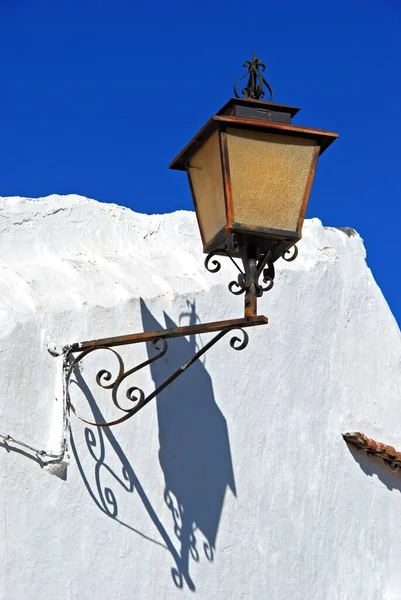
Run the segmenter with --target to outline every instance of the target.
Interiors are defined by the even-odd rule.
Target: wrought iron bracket
[[[124,422],[133,416],[183,373],[223,337],[232,332],[237,331],[241,337],[237,335],[231,336],[230,345],[234,350],[242,350],[248,345],[248,335],[244,328],[267,324],[268,320],[264,315],[231,320],[175,328],[75,343],[63,349],[64,359],[64,386],[68,411],[71,411],[84,422],[90,425],[100,427],[109,427]],[[102,423],[93,422],[82,417],[77,411],[70,398],[70,384],[73,374],[85,357],[98,350],[105,350],[111,352],[117,359],[118,371],[114,377],[108,369],[102,369],[97,372],[96,379],[97,385],[106,390],[110,390],[111,399],[115,407],[124,414],[113,421]],[[160,359],[168,352],[168,339],[217,332],[217,334],[175,371],[160,385],[148,395],[141,389],[132,385],[125,389],[125,398],[132,404],[132,408],[124,408],[120,402],[120,393],[126,382],[127,378]],[[127,369],[120,354],[115,348],[144,342],[149,343],[155,352],[154,356],[133,367]]]
[[[241,337],[234,335],[230,340],[230,346],[236,350],[243,350],[248,345],[248,335],[245,329],[250,327],[267,324],[267,317],[257,315],[257,299],[274,286],[275,270],[271,251],[261,252],[244,241],[239,235],[234,234],[229,237],[227,248],[209,253],[205,260],[205,266],[208,271],[214,273],[222,269],[218,259],[225,255],[232,261],[239,273],[237,279],[230,282],[227,287],[235,295],[245,294],[245,314],[244,318],[134,334],[75,343],[63,349],[64,361],[64,386],[67,411],[72,412],[84,422],[97,427],[109,427],[126,421],[138,412],[175,380],[221,339],[231,332],[237,331]],[[113,375],[108,369],[102,369],[97,372],[96,382],[99,387],[110,392],[112,403],[123,415],[111,421],[99,423],[86,419],[79,414],[70,398],[70,383],[75,371],[87,356],[97,350],[109,351],[117,360],[117,373]],[[162,358],[168,352],[168,339],[197,335],[203,333],[217,333],[214,337],[184,363],[153,391],[147,394],[141,388],[127,384],[127,378]],[[154,352],[148,359],[130,368],[126,368],[123,358],[116,348],[139,343],[149,343]],[[295,244],[282,257],[289,262],[297,258],[298,250]],[[125,400],[129,402],[129,408],[125,408],[120,401],[122,390],[125,390]],[[241,267],[237,259],[243,263]]]

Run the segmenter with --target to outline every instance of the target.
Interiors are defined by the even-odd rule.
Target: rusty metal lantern
[[[296,242],[301,238],[303,222],[318,158],[338,136],[334,133],[293,125],[291,121],[300,109],[273,103],[273,91],[262,74],[266,67],[255,55],[245,63],[246,72],[234,87],[235,96],[220,109],[171,163],[170,168],[187,171],[206,257],[205,266],[211,272],[217,272],[221,267],[219,256],[227,256],[238,269],[238,278],[227,285],[234,295],[245,294],[245,314],[242,318],[129,334],[74,343],[63,348],[65,414],[75,413],[86,423],[106,428],[123,422],[136,414],[224,337],[230,335],[230,347],[242,351],[248,344],[247,329],[268,324],[267,316],[257,314],[257,298],[274,285],[274,264],[277,259],[293,260],[297,254]],[[120,412],[120,416],[110,421],[97,422],[79,415],[70,398],[70,384],[74,373],[86,356],[98,350],[111,352],[118,362],[118,372],[114,374],[102,368],[96,375],[97,386],[110,391],[112,403]],[[147,392],[128,383],[128,379],[166,355],[169,341],[179,337],[215,333],[212,337],[155,389]],[[118,348],[142,343],[148,344],[149,358],[136,366],[126,367]],[[125,390],[125,399],[131,403],[129,409],[120,404],[120,392]],[[246,76],[248,80],[240,98],[237,86]],[[269,101],[263,100],[266,87],[270,94]]]
[[[229,287],[233,293],[246,293],[246,315],[256,315],[256,298],[272,286],[274,278],[274,262],[281,257],[291,260],[296,257],[297,249],[288,252],[302,236],[302,228],[318,158],[339,135],[334,133],[292,124],[292,118],[299,112],[299,108],[273,103],[273,91],[262,74],[266,66],[254,55],[252,60],[244,63],[248,80],[241,99],[238,90],[239,81],[234,87],[235,97],[227,102],[204,126],[170,164],[170,168],[187,172],[205,253],[210,254],[205,265],[212,271],[216,271],[216,261],[210,269],[210,256],[222,255],[242,259],[243,269],[237,282],[232,282]],[[263,100],[265,85],[271,95],[268,101]],[[264,288],[257,280],[263,272]]]

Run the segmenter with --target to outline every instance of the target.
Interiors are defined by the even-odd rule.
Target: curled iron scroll
[[[69,363],[66,371],[65,380],[67,407],[82,421],[87,424],[98,427],[109,427],[121,423],[130,418],[178,377],[218,341],[223,337],[234,330],[238,331],[242,338],[237,335],[231,337],[230,346],[236,350],[242,350],[247,346],[249,338],[247,332],[238,325],[223,329],[202,347],[179,368],[147,396],[142,389],[131,385],[126,391],[125,397],[134,404],[133,408],[123,408],[118,399],[118,392],[121,385],[129,376],[158,360],[166,354],[168,347],[166,339],[162,337],[155,337],[150,344],[158,351],[154,356],[130,369],[126,370],[123,359],[119,353],[109,346],[95,346],[83,351]],[[74,371],[85,357],[98,350],[110,351],[117,358],[118,368],[115,378],[108,369],[102,369],[97,372],[95,379],[98,386],[107,390],[111,390],[111,395],[114,406],[125,414],[121,417],[112,421],[99,423],[83,418],[72,403],[69,391],[70,381]],[[67,349],[67,357],[69,356]]]
[[[272,253],[268,252],[262,255],[257,265],[253,264],[253,268],[250,267],[251,261],[247,256],[245,247],[233,235],[230,239],[231,250],[239,251],[244,268],[244,270],[241,269],[228,251],[229,250],[222,250],[211,252],[206,258],[204,263],[207,270],[213,274],[221,270],[221,264],[217,257],[227,256],[235,266],[239,273],[237,279],[232,281],[228,284],[229,291],[234,295],[243,295],[249,288],[252,281],[255,283],[256,292],[258,297],[262,296],[264,292],[271,290],[274,284],[275,272],[274,264],[270,262]],[[259,283],[259,280],[263,273],[263,284]],[[292,260],[296,257],[288,259]]]
[[[290,262],[294,261],[297,257],[299,251],[297,246],[293,245],[292,247],[285,251],[285,252],[282,256],[282,257],[285,261]]]
[[[117,424],[126,420],[137,412],[138,407],[145,399],[145,394],[143,390],[135,386],[130,386],[126,391],[125,397],[131,402],[136,405],[132,408],[124,408],[120,403],[118,399],[118,392],[121,385],[125,379],[131,375],[156,361],[166,354],[168,347],[167,341],[162,338],[155,338],[151,343],[152,347],[158,351],[156,355],[130,369],[125,370],[124,362],[120,354],[113,348],[106,346],[93,347],[79,354],[70,364],[66,376],[67,398],[68,408],[82,421],[87,424],[94,426],[101,426],[105,427]],[[75,369],[87,355],[99,350],[104,350],[112,352],[117,359],[118,363],[118,372],[114,379],[111,372],[106,369],[101,369],[96,375],[96,382],[99,387],[111,391],[112,402],[119,410],[125,413],[125,415],[111,422],[104,423],[100,424],[83,418],[71,401],[69,390],[69,383],[72,375]]]
[[[264,98],[266,94],[264,90],[265,85],[269,92],[269,102],[273,101],[273,90],[260,71],[266,71],[266,65],[256,57],[256,53],[254,53],[251,61],[245,61],[242,66],[248,71],[235,83],[234,88],[235,97],[240,98],[240,94],[238,91],[238,86],[242,80],[248,77],[247,85],[241,90],[242,95],[246,98],[254,99],[258,100]]]
[[[233,280],[228,284],[228,288],[231,293],[235,295],[239,295],[243,294],[246,290],[246,279],[244,271],[239,267],[237,263],[232,257],[227,250],[218,250],[220,251],[215,251],[208,254],[204,262],[204,266],[209,272],[214,273],[220,271],[221,267],[221,263],[216,257],[220,258],[224,256],[228,257],[235,266],[239,273],[237,281]]]
[[[245,349],[248,344],[249,340],[249,335],[244,329],[240,328],[237,330],[242,334],[243,338],[241,341],[241,338],[237,336],[233,336],[230,340],[230,346],[234,349],[238,351]]]

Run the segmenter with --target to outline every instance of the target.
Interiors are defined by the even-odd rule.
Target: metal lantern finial
[[[244,97],[258,100],[265,97],[266,94],[264,90],[264,85],[268,90],[270,95],[268,100],[270,103],[273,99],[273,91],[270,85],[265,79],[259,69],[266,71],[266,65],[259,60],[254,51],[252,59],[253,60],[244,62],[243,66],[248,70],[234,85],[234,92],[236,97],[240,98],[237,88],[238,84],[246,77],[248,76],[248,81],[246,87],[241,92]]]

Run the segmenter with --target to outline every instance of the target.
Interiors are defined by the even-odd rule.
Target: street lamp
[[[110,350],[117,360],[117,371],[115,375],[103,368],[96,374],[96,382],[102,388],[110,391],[113,404],[125,414],[110,422],[94,422],[81,417],[84,422],[101,427],[111,426],[129,419],[167,387],[217,342],[230,332],[237,330],[243,337],[233,336],[230,341],[231,347],[239,351],[247,347],[248,337],[245,328],[267,324],[267,317],[257,314],[257,298],[274,285],[274,264],[277,259],[293,260],[297,254],[296,242],[301,238],[303,222],[318,158],[337,137],[335,133],[293,125],[291,120],[298,112],[299,108],[273,103],[273,91],[263,76],[265,66],[254,54],[252,60],[245,63],[246,72],[234,87],[235,97],[227,102],[205,125],[171,163],[170,168],[187,172],[206,258],[205,265],[210,272],[217,272],[221,267],[218,257],[226,256],[234,263],[239,272],[237,280],[230,283],[228,287],[233,294],[245,294],[245,314],[243,318],[80,342],[64,347],[64,384],[66,409],[78,414],[70,399],[69,386],[74,370],[87,355],[97,350]],[[136,386],[125,387],[125,398],[131,405],[127,408],[122,407],[118,395],[126,383],[126,379],[164,356],[168,348],[168,339],[203,333],[217,333],[156,389],[147,394]],[[127,369],[116,347],[149,342],[155,354],[140,364]],[[238,91],[239,81],[248,78],[241,97]],[[266,87],[270,94],[269,101],[263,100]]]
[[[334,133],[291,124],[292,118],[299,112],[299,108],[273,103],[273,91],[262,75],[266,67],[254,54],[252,60],[245,63],[246,73],[234,87],[236,97],[228,101],[203,127],[170,164],[171,169],[186,171],[190,186],[205,253],[211,253],[206,261],[206,267],[213,271],[219,270],[218,262],[210,269],[211,256],[222,255],[242,259],[243,269],[237,281],[230,284],[230,290],[236,294],[245,293],[245,316],[256,316],[256,298],[272,287],[274,276],[274,263],[280,256],[290,260],[296,257],[297,249],[288,252],[301,237],[304,218],[313,181],[318,158],[338,136]],[[245,76],[249,79],[242,92],[245,97],[239,98],[238,84]],[[269,101],[263,100],[265,85],[270,93]],[[265,287],[258,283],[263,272]]]

